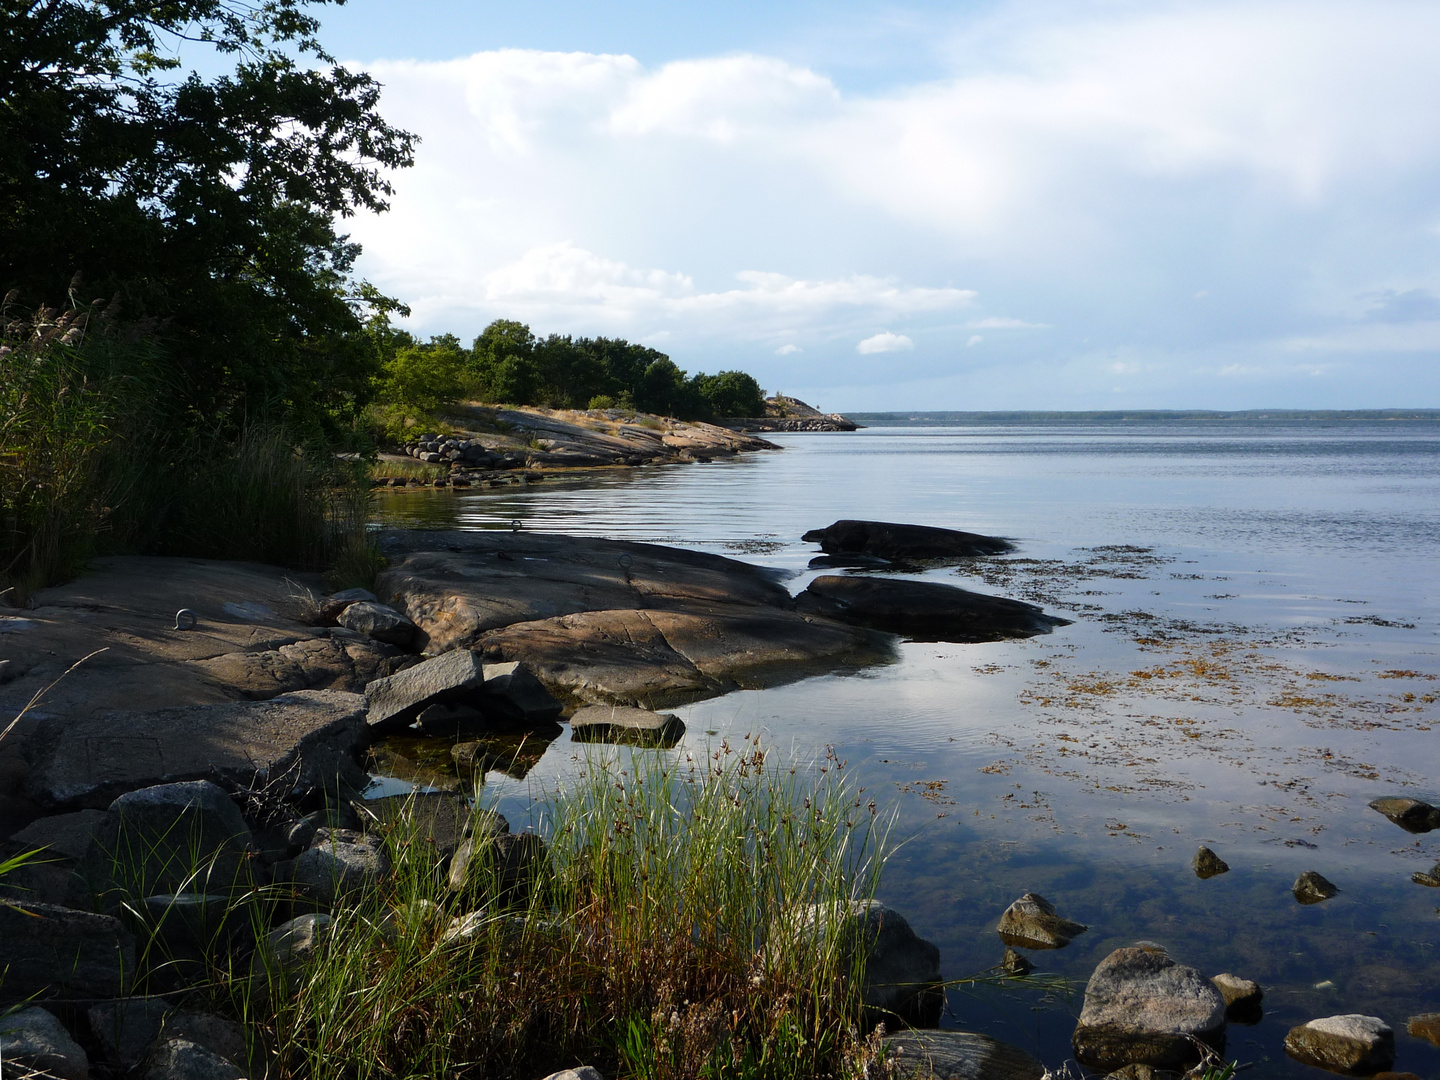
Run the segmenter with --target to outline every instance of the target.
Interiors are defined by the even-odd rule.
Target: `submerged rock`
[[[1207,879],[1228,872],[1230,868],[1226,862],[1222,859],[1207,846],[1201,845],[1198,849],[1192,864],[1196,876],[1202,879]]]
[[[1369,806],[1405,830],[1412,833],[1426,833],[1440,827],[1440,808],[1419,800],[1403,797],[1381,797],[1370,802]]]
[[[1082,1012],[1071,1041],[1078,1059],[1090,1068],[1111,1070],[1133,1063],[1169,1068],[1193,1062],[1199,1058],[1194,1039],[1223,1052],[1226,1004],[1218,988],[1197,969],[1177,964],[1163,953],[1141,948],[1120,948],[1100,963],[1087,984]]]
[[[1410,1017],[1407,1024],[1407,1031],[1413,1037],[1426,1040],[1436,1046],[1440,1046],[1440,1013],[1428,1013]]]
[[[1395,1042],[1392,1030],[1381,1018],[1359,1014],[1346,1014],[1317,1019],[1291,1029],[1284,1039],[1286,1053],[1302,1063],[1331,1071],[1370,1074],[1389,1069],[1394,1062]]]
[[[1429,872],[1416,872],[1412,874],[1411,880],[1416,883],[1428,887],[1440,887],[1440,863],[1437,863]]]
[[[644,709],[621,706],[589,706],[577,710],[570,719],[574,740],[578,742],[609,742],[670,747],[675,745],[683,735],[686,727],[677,715],[667,713],[663,714]]]
[[[1051,633],[1056,627],[1070,624],[1070,620],[1048,615],[1040,607],[1020,601],[980,593],[937,582],[826,575],[815,579],[796,599],[796,610],[922,641],[977,642],[1022,638]]]
[[[888,1040],[887,1045],[897,1080],[1043,1080],[1048,1074],[1039,1062],[1023,1050],[985,1035],[948,1030],[944,1031],[905,1031]]]
[[[1001,916],[997,931],[1007,945],[1036,949],[1054,949],[1066,947],[1073,938],[1089,929],[1086,925],[1059,916],[1055,907],[1040,895],[1028,892],[1011,904]]]
[[[1258,983],[1227,973],[1222,973],[1213,977],[1212,981],[1221,993],[1226,1005],[1226,1016],[1229,1021],[1247,1024],[1257,1023],[1262,1015],[1263,990]]]
[[[1339,888],[1315,871],[1305,871],[1297,879],[1292,887],[1292,891],[1297,901],[1304,905],[1315,904],[1334,897],[1340,892]]]
[[[1001,554],[1014,550],[1014,544],[1002,538],[937,527],[850,519],[842,519],[823,529],[811,530],[802,535],[802,541],[819,543],[825,552],[832,555],[859,553],[886,559],[950,559]]]

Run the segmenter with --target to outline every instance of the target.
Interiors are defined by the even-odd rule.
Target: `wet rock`
[[[783,965],[796,940],[836,940],[843,970],[852,967],[860,950],[864,949],[864,983],[860,991],[866,1010],[879,1020],[898,1018],[910,1026],[932,1027],[937,1023],[943,1003],[938,947],[917,936],[903,915],[874,900],[858,900],[836,905],[800,904],[772,924],[765,955],[772,968]]]
[[[161,1030],[163,1020],[172,1007],[161,997],[134,997],[96,1004],[87,1009],[87,1017],[91,1032],[105,1062],[129,1071],[143,1062]]]
[[[1395,1043],[1393,1030],[1379,1018],[1358,1014],[1348,1014],[1317,1019],[1291,1029],[1285,1037],[1284,1046],[1287,1054],[1302,1063],[1331,1071],[1367,1074],[1389,1069],[1394,1063]]]
[[[905,1031],[887,1041],[897,1080],[1042,1080],[1048,1075],[1040,1063],[1023,1050],[985,1035],[948,1030],[944,1031]]]
[[[479,656],[465,649],[458,649],[427,660],[391,676],[379,679],[366,686],[367,722],[371,729],[396,729],[409,725],[427,706],[460,701],[479,690],[486,681],[484,666]]]
[[[425,707],[415,719],[413,727],[426,737],[442,737],[455,738],[463,735],[494,730],[501,726],[482,710],[472,705],[460,704],[436,704]]]
[[[480,688],[483,702],[482,708],[489,714],[523,726],[546,724],[555,720],[564,707],[544,686],[532,671],[521,661],[509,661],[485,664]]]
[[[1213,977],[1212,981],[1220,992],[1225,1002],[1227,1020],[1245,1024],[1253,1024],[1259,1021],[1262,1015],[1263,989],[1258,983],[1227,973],[1222,973]]]
[[[900,570],[908,565],[874,556],[855,553],[856,554],[822,555],[812,558],[807,565],[807,569],[846,569],[869,570]]]
[[[253,887],[251,832],[236,806],[221,787],[206,780],[148,786],[115,798],[95,829],[93,840],[79,864],[80,872],[107,904],[159,893],[203,891],[222,894]]]
[[[1428,1013],[1410,1017],[1407,1024],[1407,1031],[1413,1037],[1426,1040],[1436,1046],[1440,1046],[1440,1013]]]
[[[135,940],[117,918],[40,903],[12,902],[0,903],[0,969],[6,973],[0,988],[0,1004],[38,997],[122,997],[136,969]]]
[[[1226,862],[1222,859],[1207,846],[1201,845],[1198,849],[1192,864],[1196,876],[1202,879],[1207,879],[1228,872],[1230,868]]]
[[[1028,958],[1011,947],[1007,947],[1003,955],[1000,966],[1005,972],[1013,977],[1023,977],[1031,973],[1034,969],[1034,965]]]
[[[337,618],[340,625],[379,641],[403,648],[410,648],[415,639],[417,628],[409,618],[387,605],[368,601],[359,601],[345,608]]]
[[[613,705],[609,706],[589,706],[577,710],[570,719],[574,742],[608,742],[670,747],[678,743],[685,730],[683,722],[673,714],[663,714],[640,708]]]
[[[320,603],[318,612],[322,620],[328,624],[336,624],[341,614],[354,603],[361,602],[379,603],[379,598],[371,591],[361,588],[354,588],[337,592],[328,596]]]
[[[1416,883],[1428,887],[1440,887],[1440,863],[1437,863],[1429,872],[1416,872],[1412,874],[1411,880]]]
[[[1079,1061],[1094,1069],[1113,1070],[1132,1063],[1173,1068],[1199,1060],[1194,1039],[1222,1052],[1224,1046],[1225,1002],[1218,988],[1197,969],[1178,964],[1162,953],[1139,948],[1118,948],[1097,966],[1087,985],[1080,1019],[1071,1041]]]
[[[1292,891],[1297,901],[1304,905],[1316,904],[1338,895],[1340,889],[1315,871],[1305,871],[1297,879],[1292,887]]]
[[[471,823],[472,812],[464,799],[454,794],[439,792],[418,792],[355,802],[355,810],[366,822],[397,833],[402,838],[409,838],[427,845],[441,858],[448,858],[454,854]]]
[[[248,1080],[246,1072],[233,1062],[217,1053],[187,1039],[171,1038],[159,1045],[152,1055],[144,1076],[146,1080]]]
[[[378,839],[348,830],[323,829],[318,831],[311,847],[294,860],[290,878],[313,902],[329,907],[377,885],[390,871],[389,861]]]
[[[928,526],[845,519],[823,529],[811,530],[802,535],[802,541],[819,543],[827,554],[860,553],[887,559],[953,559],[1000,554],[1014,550],[1014,544],[1002,538]]]
[[[1410,833],[1426,833],[1440,827],[1440,808],[1416,799],[1401,797],[1381,797],[1370,802],[1369,806]]]
[[[27,1076],[32,1069],[40,1076],[58,1078],[62,1080],[88,1080],[90,1074],[89,1061],[84,1051],[54,1015],[41,1007],[31,1007],[0,1018],[0,1058],[6,1075]]]
[[[457,893],[493,901],[502,905],[524,902],[534,885],[545,859],[545,844],[537,834],[527,832],[516,834],[481,829],[463,841],[452,858],[448,880],[449,887]]]
[[[1059,916],[1054,906],[1042,896],[1027,892],[1009,906],[1001,917],[997,931],[1007,945],[1036,949],[1053,949],[1065,947],[1077,936],[1089,928],[1085,925]]]
[[[128,791],[160,784],[221,777],[245,788],[283,777],[299,791],[322,789],[359,773],[355,759],[366,740],[363,697],[339,691],[301,691],[271,699],[74,717],[52,716],[41,723],[26,748],[32,767],[25,783],[29,794],[44,806],[107,808],[116,797]]]
[[[796,599],[796,610],[921,641],[982,642],[1049,634],[1058,626],[1070,625],[1068,620],[1046,614],[1040,607],[1020,601],[983,594],[938,582],[827,575],[815,579]]]

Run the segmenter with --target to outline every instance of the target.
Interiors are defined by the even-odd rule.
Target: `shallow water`
[[[1287,1027],[1315,1016],[1361,1011],[1381,1016],[1397,1030],[1398,1068],[1440,1077],[1440,1051],[1404,1034],[1409,1015],[1440,1010],[1440,893],[1409,881],[1440,859],[1440,839],[1405,834],[1365,805],[1390,792],[1439,801],[1440,591],[1440,424],[1424,422],[1170,421],[865,430],[851,434],[777,436],[786,449],[713,464],[630,470],[472,495],[385,492],[380,511],[387,522],[470,528],[523,527],[697,547],[788,570],[798,591],[815,550],[798,536],[844,516],[909,521],[1012,536],[1018,552],[922,576],[1036,601],[1076,622],[1047,637],[982,645],[902,644],[895,665],[734,694],[679,709],[690,730],[677,755],[753,732],[804,759],[832,745],[870,791],[896,803],[909,842],[891,862],[882,894],[941,948],[946,978],[969,976],[998,962],[1003,948],[992,929],[1002,909],[1024,890],[1038,891],[1091,929],[1065,950],[1031,955],[1039,968],[1077,981],[1069,1001],[1011,981],[1004,989],[952,990],[950,1024],[988,1031],[1028,1048],[1054,1069],[1066,1058],[1084,979],[1109,949],[1144,938],[1163,944],[1178,961],[1259,980],[1266,988],[1266,1017],[1257,1027],[1230,1026],[1230,1053],[1268,1077],[1324,1075],[1286,1060],[1280,1045]],[[513,819],[522,819],[527,786],[562,776],[579,749],[565,737],[550,746],[524,781],[489,775]],[[1298,906],[1288,888],[1304,869],[1320,871],[1343,891],[1320,906]],[[1197,844],[1207,843],[1231,864],[1231,873],[1202,882],[1188,868]]]

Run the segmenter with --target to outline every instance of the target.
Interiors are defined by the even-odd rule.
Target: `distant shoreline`
[[[1253,409],[1249,410],[1122,410],[1068,411],[930,411],[848,412],[845,417],[866,427],[978,425],[1001,425],[1025,423],[1204,420],[1267,421],[1417,421],[1440,422],[1440,409],[1370,409],[1336,410]]]

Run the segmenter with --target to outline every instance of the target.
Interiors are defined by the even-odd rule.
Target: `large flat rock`
[[[894,561],[913,560],[950,560],[1005,553],[1014,550],[1014,544],[1003,538],[932,526],[848,519],[842,519],[823,529],[810,530],[803,535],[803,541],[818,543],[827,554],[864,554]]]
[[[488,657],[523,661],[555,695],[586,703],[662,707],[743,688],[758,688],[837,668],[882,662],[891,655],[888,641],[854,628],[784,610],[710,604],[689,612],[629,609],[593,611],[510,626],[485,635],[478,644]]]
[[[815,579],[796,599],[796,610],[904,636],[913,640],[970,643],[1028,637],[1052,632],[1056,627],[1070,624],[1068,620],[1046,614],[1039,606],[1016,600],[984,594],[937,582],[851,576],[824,575]]]
[[[298,786],[318,786],[355,767],[353,760],[367,739],[363,697],[340,691],[301,691],[265,700],[45,719],[32,736],[28,748],[32,767],[25,786],[32,797],[46,807],[103,808],[124,792],[154,785],[221,777],[245,784],[293,772]]]

